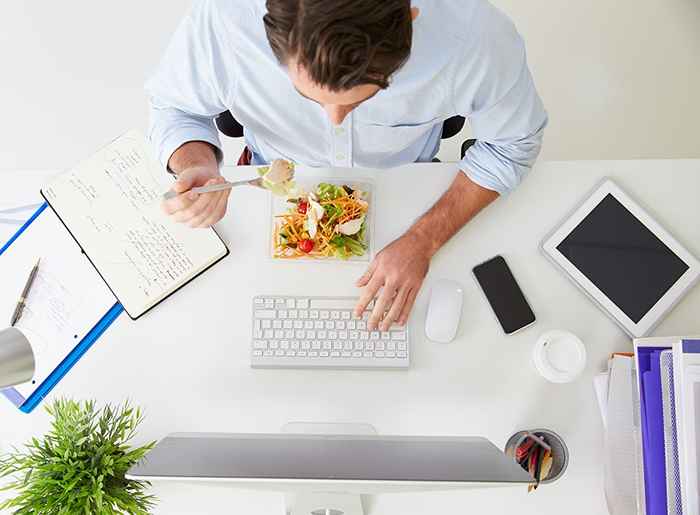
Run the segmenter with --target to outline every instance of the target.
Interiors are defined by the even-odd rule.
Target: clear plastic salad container
[[[375,191],[373,181],[368,178],[308,177],[296,177],[295,181],[298,190],[308,193],[318,191],[318,185],[323,183],[333,185],[341,188],[345,186],[354,191],[359,190],[365,193],[363,198],[368,204],[365,217],[361,244],[365,247],[363,255],[357,255],[350,252],[341,251],[345,256],[335,254],[330,256],[319,256],[312,253],[299,253],[291,257],[283,257],[276,255],[277,244],[280,240],[280,233],[285,219],[278,217],[297,209],[297,204],[290,203],[287,197],[271,195],[270,231],[268,241],[268,256],[276,262],[331,262],[366,263],[370,262],[374,254],[374,229]],[[353,240],[358,240],[358,235],[352,235]],[[327,213],[321,221],[327,220]],[[334,236],[344,237],[340,233]],[[352,244],[358,250],[357,245]]]

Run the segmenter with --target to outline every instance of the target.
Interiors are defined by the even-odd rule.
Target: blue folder
[[[26,398],[13,388],[2,389],[2,394],[17,406],[23,413],[30,413],[49,393],[87,351],[121,313],[124,309],[120,303],[116,302],[93,327],[87,334],[57,366],[49,376]],[[48,203],[44,203],[0,249],[0,255],[16,241],[20,236],[47,207]]]

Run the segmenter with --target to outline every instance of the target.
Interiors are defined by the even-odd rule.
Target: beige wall
[[[653,157],[700,157],[696,125],[700,115],[700,4],[699,0],[496,0],[497,4],[513,17],[527,42],[532,70],[551,117],[543,159],[595,159]],[[66,168],[130,126],[145,127],[146,119],[142,84],[190,0],[97,2],[77,0],[70,2],[4,2],[0,24],[0,168]],[[457,157],[457,140],[446,143],[440,155],[446,159]],[[240,145],[228,142],[231,158]]]

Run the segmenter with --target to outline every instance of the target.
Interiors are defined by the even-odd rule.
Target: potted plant
[[[123,514],[146,515],[153,506],[156,498],[146,493],[149,483],[124,479],[125,473],[154,446],[155,442],[134,449],[127,443],[134,437],[137,427],[143,419],[140,409],[134,409],[126,402],[120,406],[108,405],[96,410],[94,401],[78,402],[61,398],[46,408],[53,418],[51,429],[41,441],[33,437],[22,452],[17,450],[0,458],[0,478],[11,477],[11,481],[0,490],[17,491],[17,496],[0,503],[0,510],[9,509],[20,515],[86,514]]]

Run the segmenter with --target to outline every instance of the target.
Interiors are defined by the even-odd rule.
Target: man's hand
[[[226,211],[230,190],[199,194],[189,191],[195,187],[223,183],[224,179],[219,173],[217,168],[209,166],[194,166],[186,169],[178,174],[178,179],[171,188],[180,195],[162,203],[163,210],[175,220],[195,228],[209,227],[219,221],[224,215]]]
[[[359,317],[367,306],[377,295],[381,289],[373,310],[368,320],[368,330],[376,330],[378,326],[383,331],[388,331],[392,323],[405,324],[429,267],[430,257],[428,249],[419,237],[409,232],[393,242],[379,252],[365,273],[357,282],[357,287],[364,287],[363,293],[356,307],[355,314]]]
[[[395,322],[405,325],[423,281],[428,271],[430,259],[451,237],[482,209],[498,197],[496,192],[486,189],[470,180],[465,173],[460,172],[438,202],[411,227],[408,232],[379,252],[364,275],[357,281],[357,286],[365,288],[355,308],[357,317],[363,313],[367,305],[378,295],[374,308],[368,320],[368,329],[375,330],[379,325],[384,332]]]

